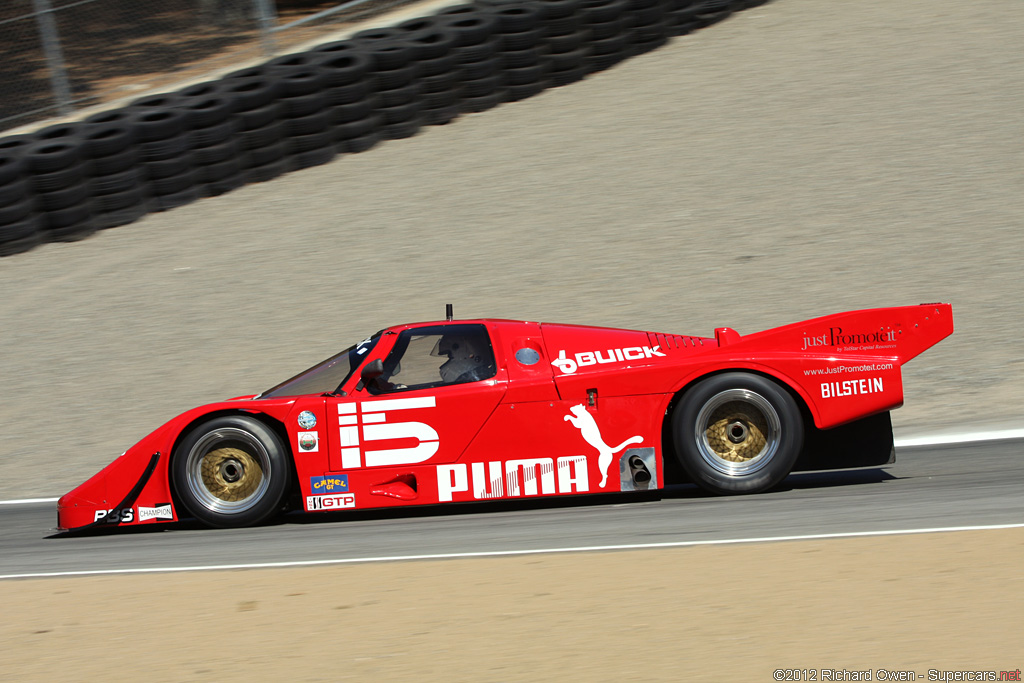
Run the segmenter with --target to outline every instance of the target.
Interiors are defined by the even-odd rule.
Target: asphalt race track
[[[342,516],[291,516],[272,526],[232,530],[207,529],[186,523],[162,530],[120,530],[82,536],[54,534],[55,507],[53,503],[0,506],[0,579],[14,575],[284,563],[647,544],[899,530],[1016,524],[1024,517],[1024,461],[1020,457],[1024,440],[901,450],[895,466],[888,469],[791,475],[782,489],[768,494],[729,498],[707,496],[694,487],[676,487],[659,499],[647,498],[620,505],[614,497],[508,504],[477,505],[398,512],[365,512]]]

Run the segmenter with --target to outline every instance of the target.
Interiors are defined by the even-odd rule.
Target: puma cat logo
[[[631,437],[614,448],[607,445],[602,436],[594,418],[583,405],[579,404],[570,408],[572,414],[564,416],[564,421],[568,421],[581,432],[582,437],[593,447],[598,451],[599,455],[598,463],[602,476],[599,487],[604,488],[607,481],[607,470],[612,461],[615,454],[631,444],[644,442],[642,436],[635,436]]]

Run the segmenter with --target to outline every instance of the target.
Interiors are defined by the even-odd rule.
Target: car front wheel
[[[288,485],[290,474],[285,446],[275,432],[257,419],[245,416],[224,416],[206,422],[191,430],[176,449],[171,465],[171,478],[179,500],[194,517],[213,527],[240,527],[258,524],[277,512]]]

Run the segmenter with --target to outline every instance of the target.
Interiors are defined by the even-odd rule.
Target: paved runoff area
[[[1024,254],[1021,115],[1024,92],[1024,3],[1005,0],[830,3],[778,0],[577,83],[308,170],[142,220],[76,244],[50,245],[0,261],[0,355],[4,360],[0,416],[0,500],[58,495],[77,485],[167,418],[194,405],[264,389],[390,323],[440,318],[451,301],[457,317],[508,317],[705,334],[724,324],[746,333],[840,310],[936,301],[953,302],[957,333],[904,368],[907,406],[893,413],[898,434],[987,425],[1020,427],[1024,368],[1020,256]],[[1,669],[19,680],[51,678],[138,680],[157,670],[179,680],[264,678],[486,680],[812,680],[870,680],[853,674],[913,670],[924,680],[956,680],[955,671],[1011,672],[1020,667],[1022,531],[1005,530],[904,538],[836,540],[551,557],[465,560],[394,565],[4,582]],[[775,669],[803,671],[800,678],[776,678]]]

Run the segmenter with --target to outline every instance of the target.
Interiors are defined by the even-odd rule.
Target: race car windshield
[[[378,333],[336,355],[331,357],[262,393],[256,398],[268,398],[314,394],[332,393],[338,390],[361,364],[380,339],[381,333]]]

